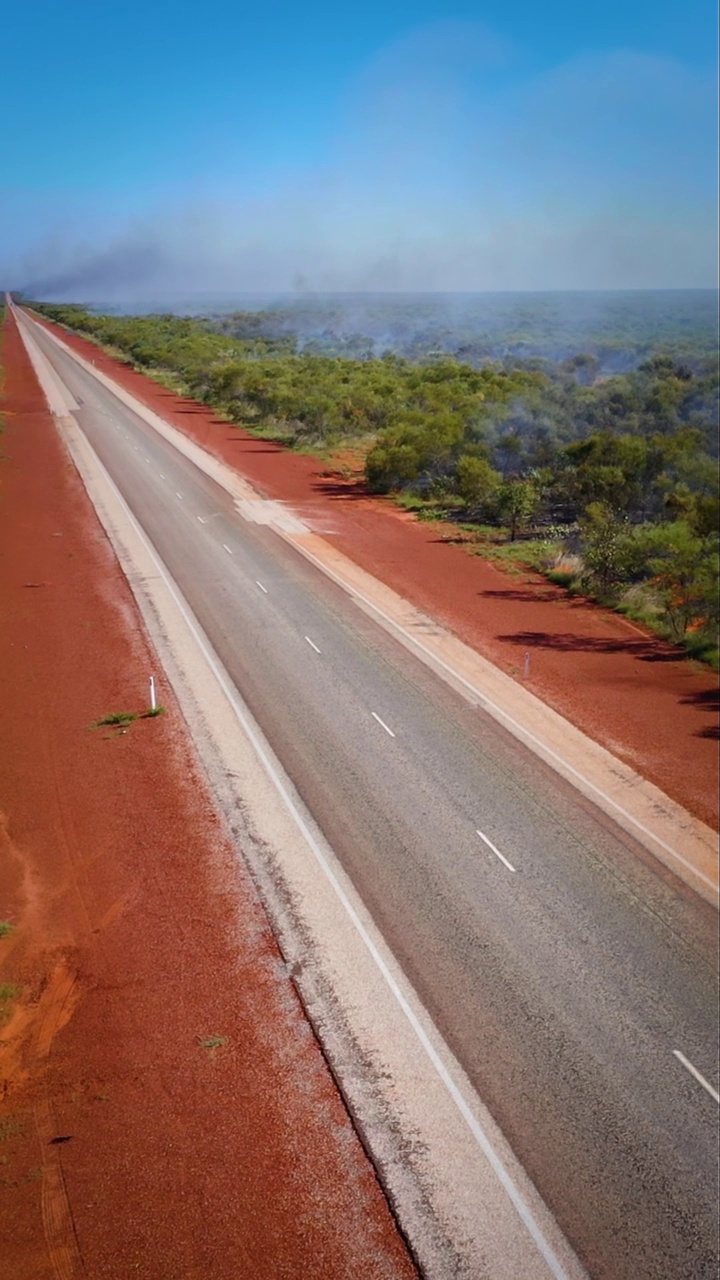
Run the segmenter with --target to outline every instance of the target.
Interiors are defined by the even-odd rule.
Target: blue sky
[[[475,289],[705,287],[715,284],[715,7],[705,0],[613,0],[601,6],[511,0],[440,5],[427,0],[372,0],[354,9],[329,3],[241,5],[224,0],[39,3],[13,7],[3,22],[6,127],[0,152],[0,273],[13,287],[34,281],[58,293],[119,298],[166,291],[313,288]]]

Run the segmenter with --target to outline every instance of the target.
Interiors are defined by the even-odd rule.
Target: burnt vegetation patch
[[[97,315],[80,306],[33,303],[36,311],[92,340],[173,390],[214,408],[221,417],[281,445],[326,453],[349,444],[365,461],[361,480],[335,485],[338,502],[361,492],[390,495],[416,514],[464,530],[477,553],[546,573],[554,584],[617,609],[698,657],[717,666],[718,600],[718,375],[716,298],[709,292],[622,296],[602,306],[590,296],[562,304],[545,298],[443,305],[428,299],[329,299],[260,311],[206,317]]]

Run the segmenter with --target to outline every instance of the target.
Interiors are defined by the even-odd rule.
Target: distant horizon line
[[[42,292],[17,288],[0,289],[0,293],[7,293],[24,300],[83,306],[138,304],[147,305],[166,302],[201,300],[207,303],[227,300],[276,299],[297,303],[338,298],[387,299],[419,298],[434,299],[450,298],[575,297],[594,297],[613,298],[661,295],[719,295],[720,285],[711,286],[604,289],[500,289],[372,290],[354,289],[304,290],[300,292],[290,289],[244,290],[159,290],[155,293],[134,294],[130,293],[87,296],[71,295],[43,297]]]
[[[326,296],[330,294],[395,295],[413,295],[484,294],[569,293],[643,293],[666,292],[720,292],[720,285],[707,286],[661,286],[629,288],[578,288],[476,289],[309,289],[297,290],[292,288],[242,289],[205,290],[219,295],[240,293],[246,296],[260,296],[270,293],[281,293],[291,296],[301,297],[308,296]],[[26,288],[0,288],[0,292],[15,293],[26,293]],[[180,293],[198,293],[204,290],[192,288],[174,291]]]

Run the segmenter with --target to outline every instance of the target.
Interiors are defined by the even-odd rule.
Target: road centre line
[[[307,636],[304,636],[306,641],[316,653],[321,654],[321,651],[315,643]]]
[[[268,594],[268,590],[267,589],[259,580],[254,580],[256,581],[256,583],[263,593]]]
[[[371,714],[375,719],[388,734],[390,737],[395,738],[395,734],[381,718],[373,711]]]
[[[476,833],[498,858],[511,872],[515,873],[516,869],[489,839],[478,829],[476,829]]]
[[[689,1060],[678,1050],[672,1050],[673,1054],[698,1082],[710,1095],[714,1099],[716,1103],[720,1104],[720,1095]]]
[[[233,553],[230,547],[226,544],[222,544],[223,548],[228,554],[232,555]]]

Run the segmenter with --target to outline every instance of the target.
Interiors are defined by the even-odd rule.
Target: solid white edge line
[[[476,829],[476,833],[499,859],[511,872],[515,873],[516,869],[489,839],[478,829]]]
[[[232,555],[233,553],[230,547],[226,544],[222,544],[223,548],[228,554]]]
[[[536,1220],[532,1210],[496,1152],[483,1127],[473,1112],[385,962],[290,793],[285,788],[282,780],[249,719],[232,682],[157,551],[83,433],[86,446],[94,456],[96,465],[114,491],[128,520],[156,563],[159,574],[231,706],[267,774],[306,841],[321,871],[328,881],[435,1070],[543,1258],[555,1280],[569,1280],[568,1275]]]
[[[720,1104],[720,1095],[691,1062],[685,1056],[680,1050],[672,1050],[673,1054],[714,1100],[716,1103]]]
[[[316,653],[321,654],[321,651],[315,643],[307,636],[303,637],[306,641]]]
[[[268,590],[267,589],[259,580],[254,580],[256,581],[256,585],[266,594],[268,594]]]
[[[381,718],[374,711],[370,713],[375,719],[388,734],[391,737],[395,738],[395,734]]]

